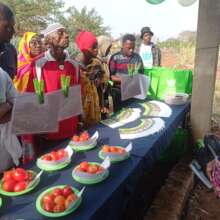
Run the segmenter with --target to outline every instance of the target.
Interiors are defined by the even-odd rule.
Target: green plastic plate
[[[66,211],[58,213],[54,213],[45,211],[42,207],[41,204],[42,197],[47,193],[51,192],[54,188],[63,188],[66,186],[64,185],[57,185],[59,186],[52,187],[46,190],[39,195],[36,201],[36,208],[39,213],[47,217],[50,217],[55,218],[65,216],[73,212],[78,208],[82,201],[81,197],[76,201],[74,206],[70,209]],[[78,196],[79,192],[76,188],[72,187],[73,190]]]
[[[127,155],[125,157],[117,158],[113,158],[109,156],[111,163],[118,163],[123,161],[129,158],[129,154],[125,154]],[[103,156],[102,152],[100,149],[98,156],[99,154],[99,158],[103,160],[107,157]]]
[[[3,180],[0,181],[0,194],[7,196],[11,196],[10,197],[23,195],[31,191],[35,188],[37,188],[35,187],[39,184],[40,180],[40,177],[32,186],[28,188],[23,191],[19,192],[7,192],[2,189],[2,184]],[[29,170],[30,171],[34,174],[32,175],[35,176],[38,174],[36,172]]]
[[[89,185],[96,184],[101,182],[105,180],[109,175],[109,171],[107,169],[106,172],[102,175],[98,176],[97,178],[91,179],[82,178],[76,175],[75,175],[74,171],[80,166],[76,166],[78,167],[75,167],[72,173],[72,176],[74,180],[82,184]],[[100,167],[100,164],[99,163],[91,162],[89,164],[99,165]]]
[[[66,167],[70,164],[71,160],[68,161],[63,163],[61,163],[57,165],[49,165],[43,164],[38,161],[37,162],[38,169],[39,167],[41,170],[48,171],[55,171],[60,170]]]
[[[96,147],[97,143],[91,145],[83,146],[77,146],[70,143],[69,146],[71,146],[73,150],[75,150],[77,152],[83,152],[88,151]]]

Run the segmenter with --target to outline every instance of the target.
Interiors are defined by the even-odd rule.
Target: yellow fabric
[[[29,78],[29,73],[26,73],[22,78],[18,79],[15,77],[13,81],[14,85],[14,86],[18,92],[19,91],[21,93],[25,92],[28,84]]]
[[[17,90],[18,91],[22,93],[23,92],[26,90],[29,77],[29,72],[28,74],[27,70],[28,65],[30,65],[33,58],[31,57],[30,50],[30,42],[33,37],[38,34],[33,32],[25,32],[19,43],[18,50],[19,54],[18,55],[17,69],[17,73],[13,81],[14,85]]]

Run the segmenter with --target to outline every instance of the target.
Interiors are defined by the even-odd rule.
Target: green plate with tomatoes
[[[70,142],[69,145],[70,147],[71,145],[71,148],[77,152],[83,152],[91,150],[95,148],[97,144],[97,142],[94,143],[89,145],[83,145],[79,146],[75,145]]]
[[[41,170],[48,171],[55,171],[60,170],[68,166],[71,162],[71,160],[66,161],[62,163],[55,165],[49,165],[41,163],[37,160],[37,163],[36,163],[39,169],[40,168]]]
[[[46,190],[39,195],[36,201],[36,208],[39,213],[47,217],[50,217],[55,218],[65,216],[75,211],[80,205],[82,201],[82,198],[80,197],[76,200],[74,205],[69,209],[66,211],[65,211],[58,213],[49,212],[45,211],[42,207],[42,201],[41,203],[43,196],[47,193],[53,192],[51,191],[56,188],[60,188],[62,189],[66,186],[64,185],[60,185],[58,186],[52,187]],[[79,193],[79,192],[76,188],[72,187],[72,189],[77,196]]]
[[[123,161],[129,158],[129,153],[126,154],[122,157],[118,156],[114,157],[112,157],[109,155],[108,155],[110,159],[111,163],[118,163]],[[105,160],[106,157],[103,155],[103,151],[101,149],[98,154],[100,159]]]
[[[0,181],[0,194],[7,196],[11,196],[10,197],[23,195],[31,191],[36,188],[40,181],[40,178],[36,180],[36,182],[29,187],[22,191],[18,192],[8,192],[4,190],[3,190],[2,186],[3,182],[3,180]],[[29,170],[28,171],[32,173],[33,177],[34,178],[37,174],[36,172]]]
[[[109,176],[109,172],[108,170],[104,170],[104,172],[100,174],[99,175],[95,174],[95,178],[83,178],[82,176],[76,175],[76,171],[79,167],[79,165],[75,167],[72,173],[72,176],[74,180],[82,184],[89,185],[95,184],[99,183],[103,181]],[[100,164],[98,163],[92,162],[88,163],[92,165],[96,165],[100,166]],[[83,176],[84,175],[82,171]]]

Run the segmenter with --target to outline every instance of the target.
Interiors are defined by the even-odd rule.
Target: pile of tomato
[[[76,195],[71,187],[72,186],[66,186],[63,188],[55,188],[50,192],[49,192],[44,195],[43,196],[41,202],[42,207],[45,211],[55,213],[63,212],[74,202],[78,199],[78,196]]]
[[[67,156],[68,154],[68,152],[63,149],[61,149],[57,151],[53,151],[50,153],[46,154],[42,156],[42,160],[51,161],[56,161],[61,159]]]
[[[96,174],[100,173],[104,171],[104,168],[96,164],[91,164],[86,161],[85,161],[79,164],[79,171],[84,172],[91,174]]]
[[[105,145],[102,147],[102,151],[106,153],[112,153],[125,154],[126,153],[125,149],[124,149],[120,147]]]
[[[72,141],[77,142],[81,142],[88,141],[90,137],[88,132],[86,131],[82,132],[78,137],[78,135],[74,135],[72,139]]]
[[[32,172],[24,170],[25,169],[19,168],[18,168],[4,172],[3,180],[2,185],[2,189],[7,192],[19,192],[25,190],[30,182],[33,178]]]

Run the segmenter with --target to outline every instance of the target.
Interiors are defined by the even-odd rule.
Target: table
[[[110,170],[110,176],[103,182],[96,185],[88,186],[83,195],[83,202],[77,211],[65,217],[59,219],[87,220],[92,219],[96,220],[103,219],[108,220],[115,219],[120,219],[120,215],[124,209],[134,187],[142,173],[155,162],[170,143],[177,127],[183,120],[186,114],[189,110],[189,103],[185,104],[187,105],[172,107],[173,114],[169,118],[165,119],[165,129],[153,135],[146,137],[133,140],[133,148],[130,159],[120,163],[111,165]],[[85,160],[97,162],[102,162],[98,157],[98,152],[102,144],[121,145],[128,143],[128,140],[120,140],[117,129],[112,129],[101,124],[99,124],[88,131],[92,133],[98,129],[101,138],[100,139],[98,145],[94,150],[82,153],[78,153],[74,154],[70,165],[66,168],[60,171],[50,173],[44,172],[40,183],[34,191],[28,194],[18,197],[13,198],[2,196],[4,205],[0,210],[0,219],[9,220],[21,219],[30,220],[37,220],[50,219],[39,215],[35,207],[35,201],[37,197],[41,192],[50,187],[62,184],[72,185],[80,190],[83,186],[74,181],[71,175],[72,170],[76,165]],[[137,102],[129,104],[129,107],[140,107]],[[40,171],[34,164],[30,168],[38,172]],[[62,144],[63,146],[67,144],[67,142]]]

